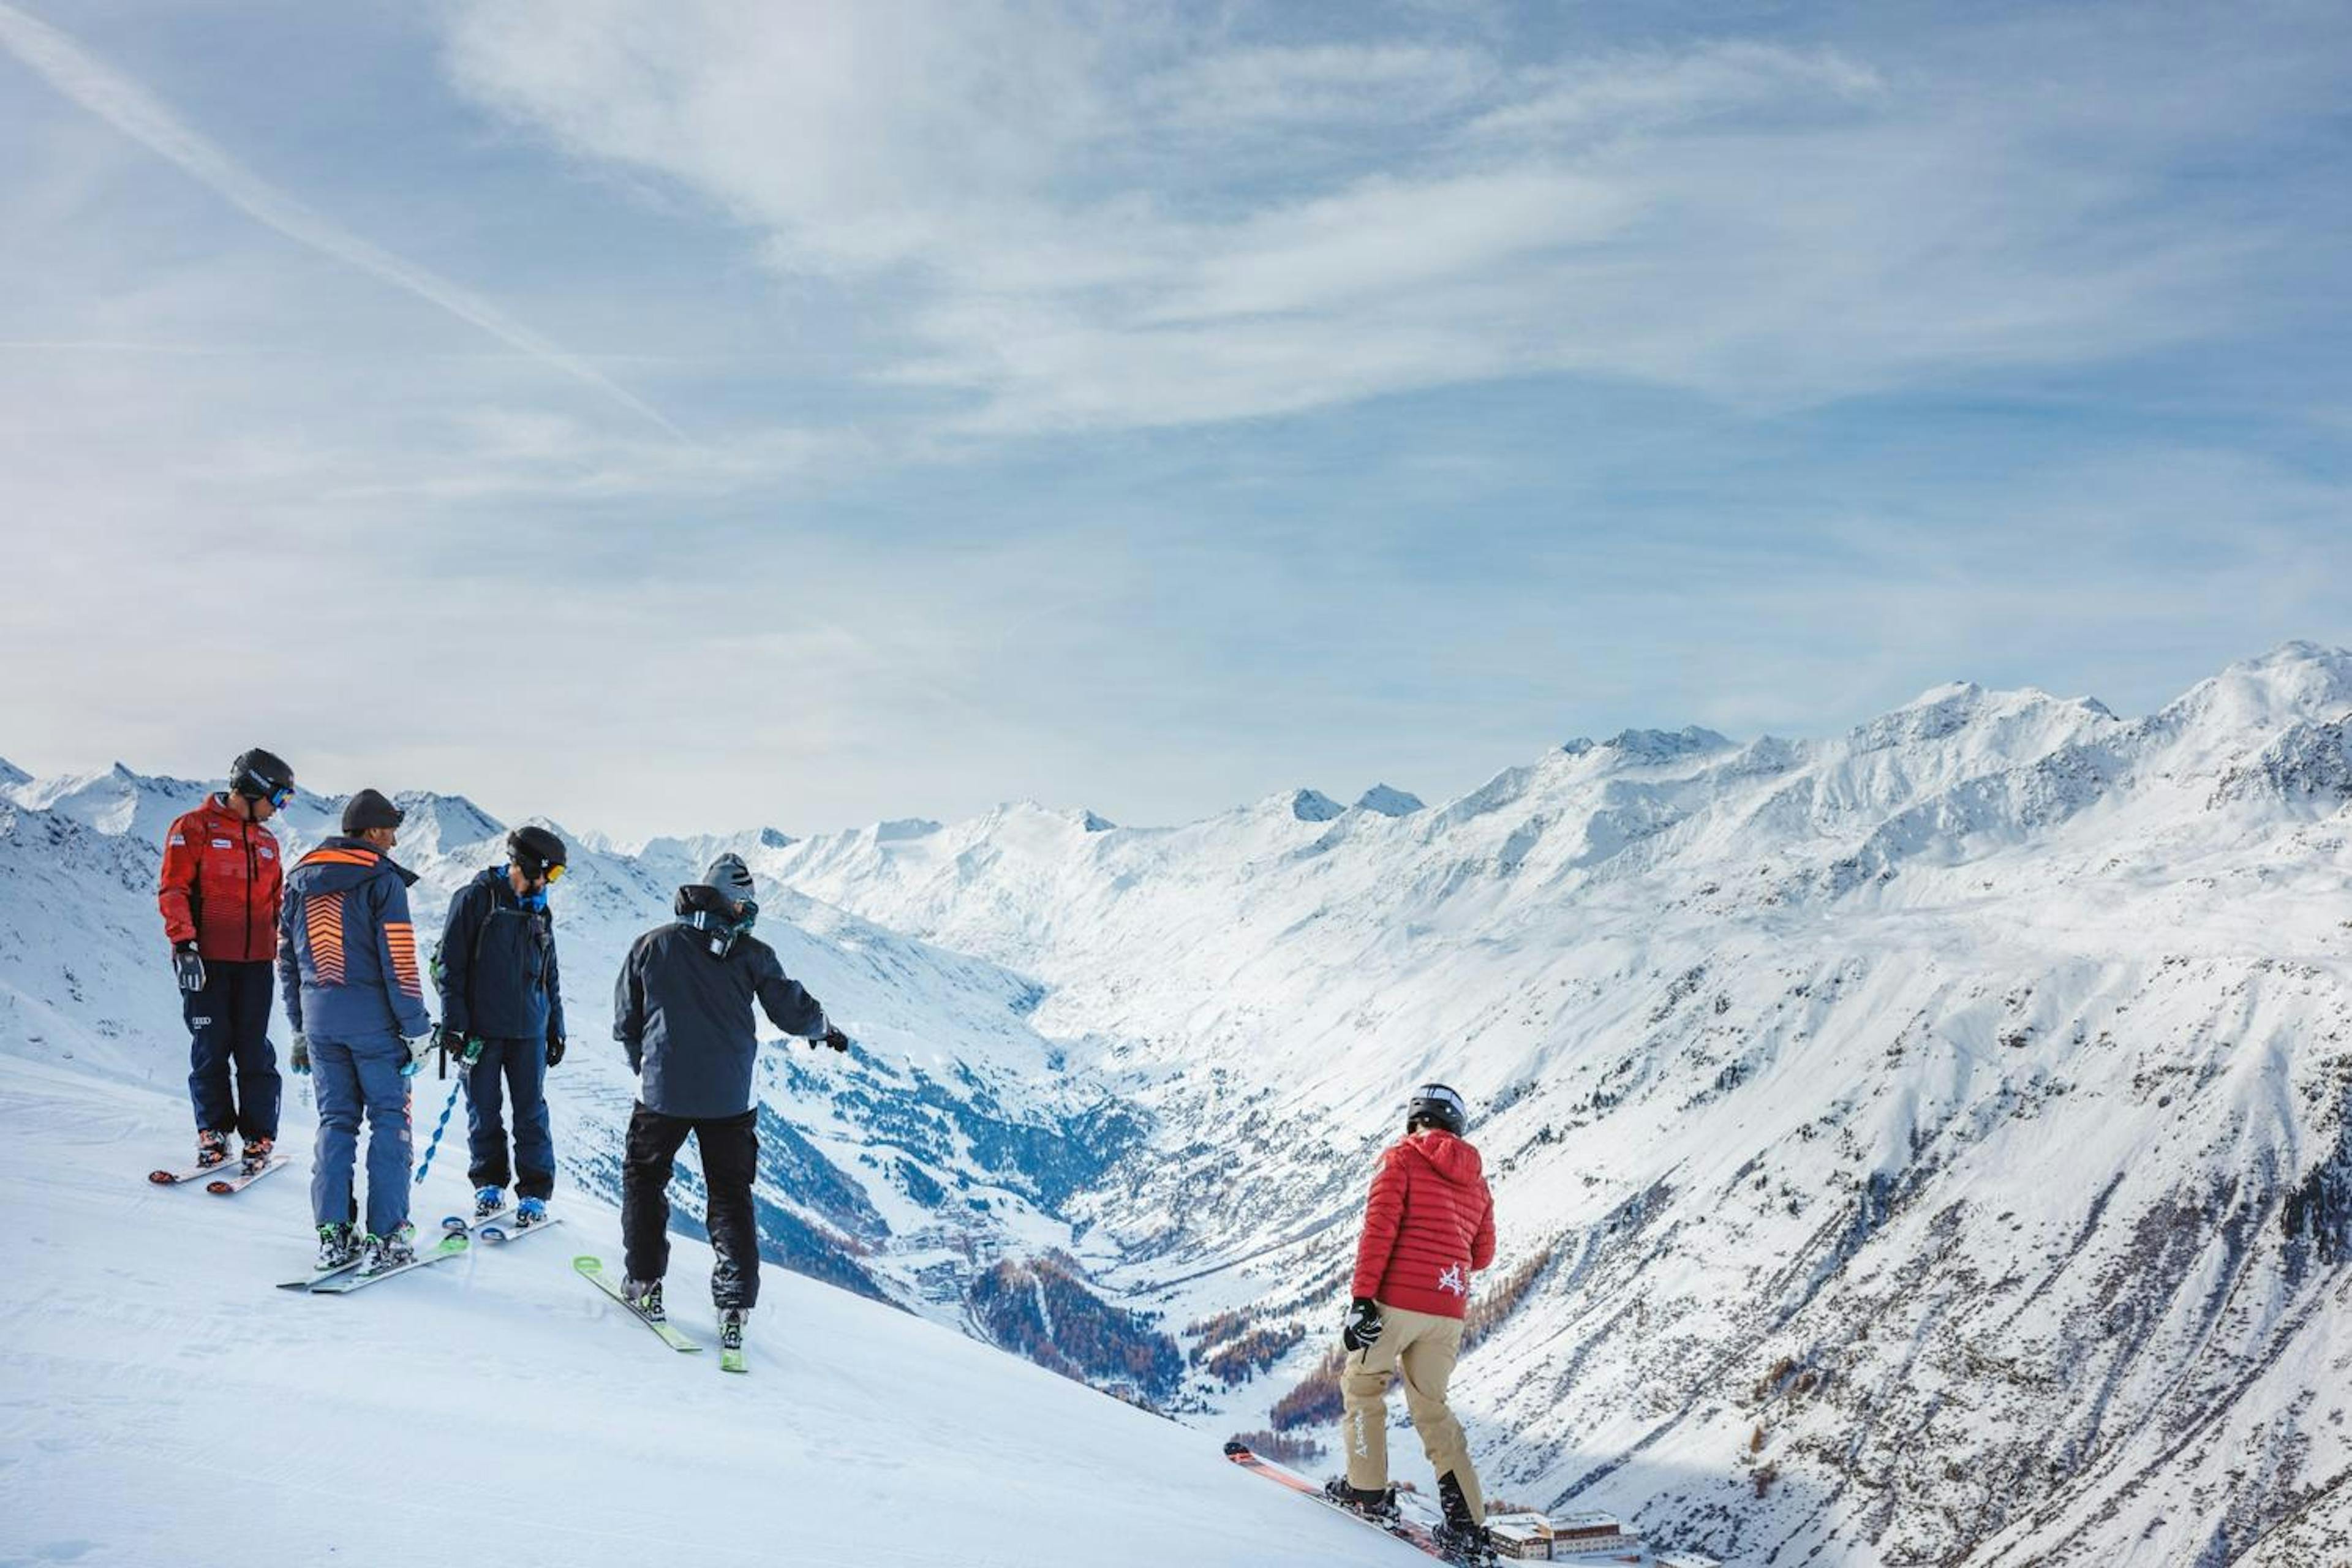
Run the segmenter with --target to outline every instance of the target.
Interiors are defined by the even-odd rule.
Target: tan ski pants
[[[1341,1377],[1342,1408],[1341,1439],[1350,1485],[1363,1490],[1378,1490],[1389,1484],[1385,1394],[1391,1373],[1402,1375],[1410,1415],[1438,1479],[1453,1473],[1475,1520],[1485,1522],[1483,1492],[1469,1458],[1464,1430],[1446,1405],[1447,1384],[1458,1356],[1464,1325],[1460,1319],[1409,1311],[1382,1304],[1383,1331],[1374,1345],[1347,1354]]]

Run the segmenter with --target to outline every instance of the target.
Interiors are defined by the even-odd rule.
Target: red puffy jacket
[[[1351,1289],[1354,1297],[1370,1297],[1389,1307],[1458,1319],[1465,1315],[1469,1273],[1490,1266],[1496,1244],[1492,1201],[1476,1148],[1442,1129],[1425,1129],[1402,1139],[1384,1152],[1371,1186]]]
[[[268,961],[275,956],[283,879],[277,839],[268,828],[236,816],[219,794],[171,824],[163,858],[158,896],[169,942],[175,945],[194,938],[204,959],[219,961]]]

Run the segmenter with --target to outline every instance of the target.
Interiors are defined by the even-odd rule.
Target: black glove
[[[179,989],[190,993],[201,991],[206,984],[206,972],[195,942],[190,941],[176,944],[173,951],[173,961]]]
[[[470,1067],[478,1061],[484,1048],[484,1043],[480,1037],[463,1034],[442,1024],[436,1024],[431,1038],[432,1047],[439,1049],[446,1058],[455,1057],[463,1065]]]
[[[850,1043],[849,1037],[836,1027],[830,1026],[813,1043],[830,1047],[837,1052],[846,1052]]]
[[[1378,1303],[1371,1298],[1354,1298],[1343,1321],[1342,1341],[1346,1349],[1351,1352],[1366,1350],[1377,1342],[1383,1332],[1384,1323]]]
[[[298,1075],[309,1075],[312,1071],[309,1044],[306,1035],[299,1030],[291,1037],[290,1059],[291,1070]]]
[[[549,1037],[546,1045],[545,1061],[548,1067],[552,1068],[560,1064],[564,1055],[566,1047],[563,1038],[557,1037]]]

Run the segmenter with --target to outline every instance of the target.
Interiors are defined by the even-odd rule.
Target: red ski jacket
[[[1481,1157],[1474,1146],[1441,1129],[1423,1129],[1399,1141],[1383,1152],[1370,1190],[1351,1290],[1354,1297],[1370,1297],[1389,1307],[1456,1319],[1465,1316],[1469,1274],[1491,1264],[1496,1244],[1492,1196],[1483,1177]]]
[[[237,816],[216,794],[203,805],[177,818],[169,828],[162,863],[158,898],[169,941],[175,945],[193,938],[206,960],[247,962],[270,960],[275,954],[283,879],[277,838],[267,827]]]

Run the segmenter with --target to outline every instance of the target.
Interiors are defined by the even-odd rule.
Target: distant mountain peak
[[[1081,811],[1080,825],[1087,833],[1098,833],[1114,830],[1118,825],[1090,809]]]
[[[1343,814],[1344,808],[1326,795],[1310,788],[1300,788],[1286,797],[1288,807],[1297,820],[1313,823],[1329,821]]]
[[[1383,784],[1377,784],[1362,795],[1356,803],[1356,808],[1391,817],[1402,817],[1425,809],[1425,803],[1411,793],[1396,789]]]
[[[446,852],[504,834],[506,826],[461,795],[445,795],[424,791],[402,791],[393,797],[405,815],[401,826],[402,845],[411,852]]]
[[[1564,755],[1580,758],[1606,751],[1634,763],[1662,763],[1731,747],[1733,742],[1720,733],[1696,725],[1687,725],[1677,731],[1630,727],[1602,742],[1581,736],[1565,742],[1559,749]]]

